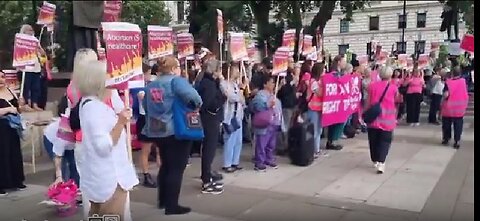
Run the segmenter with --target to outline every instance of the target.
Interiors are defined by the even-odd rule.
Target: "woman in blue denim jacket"
[[[256,140],[255,145],[255,170],[264,172],[268,166],[274,169],[278,168],[274,155],[278,133],[285,130],[283,119],[281,102],[276,97],[274,94],[275,86],[275,77],[271,76],[264,76],[263,85],[262,90],[258,92],[252,101],[251,106],[252,112],[255,114],[269,109],[273,109],[274,115],[273,120],[267,128],[259,129],[261,128],[254,128],[255,140]]]
[[[165,215],[185,214],[191,212],[190,208],[178,205],[178,201],[181,187],[183,174],[189,158],[192,141],[182,140],[177,140],[174,135],[174,130],[172,106],[175,97],[180,98],[193,109],[199,109],[202,104],[202,100],[197,92],[185,78],[180,77],[180,66],[178,60],[172,56],[167,56],[158,59],[159,71],[159,77],[145,87],[145,97],[143,101],[143,105],[145,109],[145,115],[146,123],[142,133],[148,137],[155,139],[155,143],[160,147],[160,155],[162,164],[157,177],[158,197],[158,208],[162,209],[165,208]]]

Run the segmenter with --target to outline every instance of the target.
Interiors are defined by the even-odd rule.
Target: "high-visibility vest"
[[[389,88],[380,104],[382,111],[376,120],[369,125],[369,127],[374,128],[380,129],[386,131],[393,131],[397,124],[397,111],[395,103],[395,97],[398,92],[398,88],[395,84],[390,84]],[[387,85],[388,81],[378,81],[370,84],[369,92],[370,100],[369,106],[376,104],[380,99]]]
[[[321,112],[322,111],[323,103],[323,96],[318,96],[318,95],[313,93],[312,88],[313,83],[316,82],[316,80],[315,79],[311,79],[309,85],[308,83],[308,88],[307,99],[311,99],[309,100],[307,100],[309,109],[313,111],[317,111]],[[317,81],[318,84],[319,87],[318,90],[322,90],[321,87],[322,87],[320,82]]]
[[[467,89],[465,79],[461,78],[457,78],[455,79],[450,79],[446,80],[446,84],[448,89],[449,96],[442,102],[441,113],[442,117],[464,117],[465,113],[468,106],[468,102],[469,98]]]

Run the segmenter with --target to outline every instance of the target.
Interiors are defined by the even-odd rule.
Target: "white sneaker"
[[[415,123],[410,123],[410,125],[408,126],[414,127],[415,125]]]
[[[415,126],[420,126],[420,123],[416,123]]]
[[[380,163],[377,162],[373,162],[373,164],[374,168],[378,168],[378,164]]]
[[[377,174],[383,174],[385,170],[385,163],[378,163],[377,170]]]

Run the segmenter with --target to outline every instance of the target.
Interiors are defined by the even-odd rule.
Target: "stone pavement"
[[[393,144],[387,160],[386,174],[377,175],[370,161],[366,135],[362,134],[353,139],[341,140],[346,147],[341,151],[330,151],[328,157],[321,158],[308,167],[298,167],[290,165],[287,158],[278,158],[280,168],[262,173],[254,172],[251,162],[252,149],[249,145],[245,145],[242,157],[244,170],[234,174],[225,174],[225,192],[220,195],[201,195],[200,190],[200,158],[192,158],[192,165],[186,169],[180,204],[192,207],[193,213],[181,216],[166,216],[159,210],[154,207],[156,203],[156,190],[139,186],[131,194],[133,220],[203,220],[207,221],[294,220],[336,220],[343,221],[366,220],[370,221],[431,220],[441,220],[463,221],[473,220],[474,201],[473,196],[473,144],[474,138],[473,117],[467,117],[463,137],[462,147],[458,150],[440,145],[441,137],[441,130],[439,126],[423,125],[416,127],[401,126],[396,129]],[[38,172],[27,176],[28,189],[20,192],[11,192],[8,196],[0,198],[0,220],[80,220],[80,214],[67,218],[57,218],[52,209],[37,203],[45,199],[44,195],[53,173],[50,163],[44,160]],[[214,168],[221,168],[221,150],[218,151]],[[152,164],[152,174],[156,176],[156,170]]]

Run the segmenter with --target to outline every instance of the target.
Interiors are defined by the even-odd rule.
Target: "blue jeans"
[[[230,134],[224,134],[224,167],[230,167],[233,165],[237,165],[238,167],[240,160],[240,156],[243,145],[243,139],[242,141],[243,136],[242,127]]]
[[[78,172],[76,168],[75,159],[73,150],[65,150],[64,155],[62,158],[61,168],[63,181],[66,181],[70,179],[73,179],[77,185],[78,187],[79,185],[79,176]],[[49,156],[52,161],[55,157],[55,153],[53,151],[53,144],[48,140],[46,136],[43,136],[44,145],[45,149]]]
[[[23,96],[25,100],[25,102],[31,101],[31,104],[38,104],[39,101],[41,96],[41,74],[39,73],[30,72],[26,72],[25,75],[24,83],[24,87]]]
[[[318,153],[320,151],[321,139],[322,130],[323,130],[321,123],[321,112],[316,111],[308,110],[307,115],[307,120],[313,124],[314,128],[314,147],[315,153]]]

